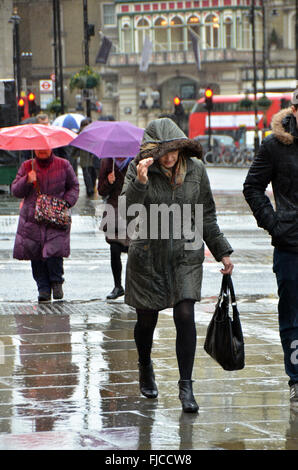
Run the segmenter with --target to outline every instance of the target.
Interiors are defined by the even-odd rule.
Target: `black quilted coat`
[[[298,132],[296,120],[290,108],[278,112],[272,119],[272,134],[265,138],[250,168],[244,184],[244,195],[257,221],[258,226],[263,228],[269,232],[272,238],[272,245],[283,251],[298,252]],[[265,193],[267,186],[271,181],[273,190],[276,208],[274,208]]]

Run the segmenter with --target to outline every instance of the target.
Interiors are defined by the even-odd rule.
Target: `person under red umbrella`
[[[23,162],[11,187],[12,194],[16,197],[23,199],[13,252],[13,257],[20,260],[31,260],[32,274],[37,285],[39,302],[47,302],[51,300],[52,294],[54,299],[63,299],[62,285],[64,280],[63,258],[70,255],[70,227],[65,230],[37,222],[34,217],[37,194],[37,181],[42,193],[54,196],[67,202],[69,207],[73,207],[78,200],[79,192],[79,183],[71,164],[66,160],[55,155],[50,148],[34,150],[35,158]]]

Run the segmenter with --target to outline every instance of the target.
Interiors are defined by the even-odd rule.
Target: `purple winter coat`
[[[27,160],[21,166],[11,187],[12,193],[15,197],[24,198],[24,202],[20,212],[19,221],[15,241],[13,253],[14,258],[22,260],[33,260],[52,257],[68,257],[70,253],[70,229],[63,230],[37,223],[34,218],[35,207],[37,196],[37,192],[33,184],[27,182],[27,176],[32,168],[32,160]],[[46,160],[34,159],[34,168],[37,174],[37,179],[39,183],[41,193],[52,195],[67,201],[71,207],[75,205],[79,194],[79,183],[72,167],[67,160],[57,157],[52,153],[50,157]]]

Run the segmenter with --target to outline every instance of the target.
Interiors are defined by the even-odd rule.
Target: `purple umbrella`
[[[85,127],[80,133],[71,143],[72,146],[78,147],[95,155],[99,158],[120,158],[135,157],[139,151],[141,141],[143,136],[144,130],[126,121],[96,121]]]

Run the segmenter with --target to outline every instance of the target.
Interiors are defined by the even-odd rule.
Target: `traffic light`
[[[205,91],[205,107],[208,111],[212,111],[213,107],[213,90],[211,88],[207,88]]]
[[[180,116],[184,115],[184,109],[179,96],[175,96],[173,100],[174,104],[174,113],[176,116]]]
[[[18,99],[18,116],[19,120],[23,119],[24,118],[25,104],[25,99],[22,97]]]
[[[35,101],[35,95],[33,92],[29,92],[27,96],[28,99],[29,111],[30,116],[33,116],[37,114],[38,113],[38,109],[37,105]]]

